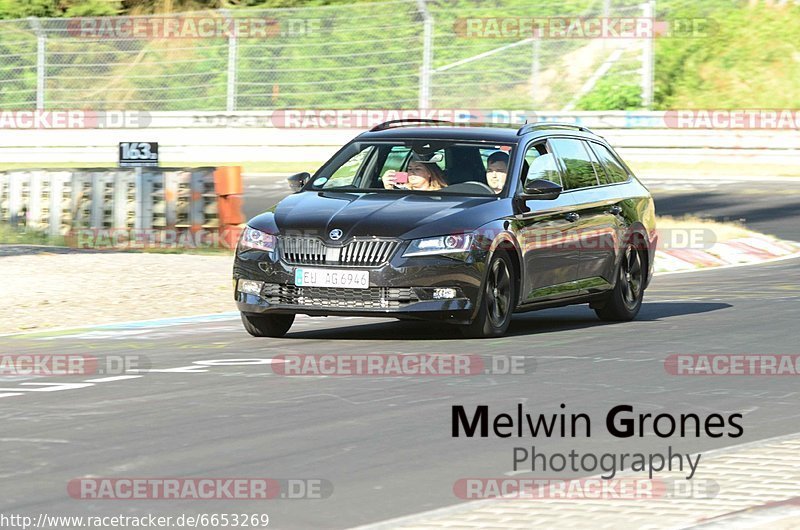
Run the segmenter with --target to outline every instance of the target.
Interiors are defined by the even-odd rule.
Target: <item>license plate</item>
[[[369,271],[322,269],[297,268],[295,271],[295,286],[322,287],[337,287],[344,288],[365,289],[369,287]]]

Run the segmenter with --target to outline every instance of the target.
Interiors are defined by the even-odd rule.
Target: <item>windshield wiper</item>
[[[360,190],[362,189],[357,186],[351,185],[348,185],[344,186],[338,186],[326,188],[323,188],[315,191],[323,191],[321,192],[330,191],[353,190]]]

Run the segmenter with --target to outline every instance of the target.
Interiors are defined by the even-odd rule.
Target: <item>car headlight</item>
[[[412,240],[410,244],[404,253],[404,257],[461,253],[466,252],[470,248],[472,241],[472,236],[467,234],[460,234],[456,235],[451,235]]]
[[[270,252],[274,250],[276,245],[276,236],[269,234],[248,226],[244,230],[241,238],[239,242],[239,248],[244,250],[253,249]]]

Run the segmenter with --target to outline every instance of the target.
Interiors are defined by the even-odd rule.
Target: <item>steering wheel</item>
[[[446,187],[445,190],[449,192],[464,193],[487,193],[494,195],[496,194],[495,190],[486,184],[478,181],[469,181],[451,185]]]

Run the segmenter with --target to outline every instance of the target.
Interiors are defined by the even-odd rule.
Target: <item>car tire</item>
[[[295,314],[248,315],[242,312],[241,317],[245,330],[251,335],[255,337],[271,337],[276,338],[283,337],[288,331],[294,322]]]
[[[646,269],[645,257],[642,249],[633,242],[629,242],[626,246],[617,269],[617,277],[614,289],[599,303],[592,305],[598,317],[605,321],[631,321],[637,316],[642,304],[644,292]]]
[[[461,327],[462,334],[468,338],[479,338],[498,337],[505,334],[510,324],[516,300],[514,270],[509,255],[503,251],[495,253],[489,264],[486,278],[484,282],[482,295],[479,300],[480,307],[474,320],[469,324]]]

